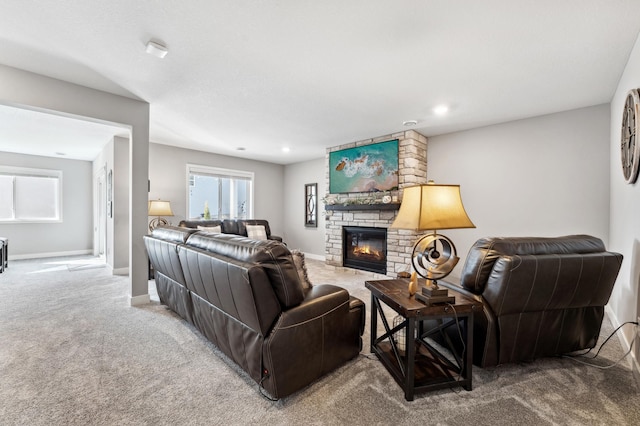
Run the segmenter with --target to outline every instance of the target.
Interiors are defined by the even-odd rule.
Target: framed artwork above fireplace
[[[399,166],[398,139],[366,145],[330,152],[329,157],[329,193],[352,193],[389,191],[398,189],[398,174]]]

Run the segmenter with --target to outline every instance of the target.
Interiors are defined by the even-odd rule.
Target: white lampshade
[[[429,183],[428,184],[413,186],[404,188],[402,202],[397,216],[390,228],[395,229],[408,229],[417,231],[462,228],[475,228],[467,214],[462,203],[459,185],[445,185]]]
[[[173,211],[172,213],[170,202],[161,200],[151,200],[148,204],[148,216],[173,216]]]

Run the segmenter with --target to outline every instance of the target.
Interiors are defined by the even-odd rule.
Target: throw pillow
[[[298,250],[292,250],[291,252],[293,259],[295,265],[303,288],[305,291],[311,288],[313,285],[309,280],[305,262],[305,258],[304,253]]]
[[[248,238],[256,240],[266,240],[267,238],[265,227],[262,225],[246,225],[247,235]]]
[[[213,233],[222,233],[221,227],[220,225],[211,227],[203,226],[198,225],[197,228],[198,230],[202,230]]]

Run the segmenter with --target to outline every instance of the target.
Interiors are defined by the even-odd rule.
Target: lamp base
[[[438,304],[449,303],[455,304],[455,296],[448,296],[448,290],[445,288],[438,288],[437,285],[433,285],[421,288],[421,293],[416,294],[415,298],[429,306]]]
[[[152,232],[156,227],[160,226],[164,226],[168,225],[168,221],[166,219],[159,217],[152,219],[149,224],[149,231]]]
[[[429,296],[419,293],[415,293],[415,299],[427,305],[428,306],[440,304],[445,304],[449,303],[454,304],[455,302],[455,297],[446,295],[447,296]]]
[[[422,288],[422,294],[429,297],[433,297],[446,296],[448,295],[448,292],[446,288],[439,288],[437,285],[436,281],[428,280],[427,279],[428,286]]]

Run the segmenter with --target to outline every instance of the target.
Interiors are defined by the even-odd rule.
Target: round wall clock
[[[637,138],[640,134],[640,95],[637,89],[633,89],[628,92],[625,103],[623,113],[621,135],[621,158],[623,174],[626,182],[632,184],[637,181],[640,162],[640,144]]]

